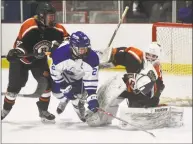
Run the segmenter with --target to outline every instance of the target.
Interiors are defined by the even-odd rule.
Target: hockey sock
[[[16,100],[9,100],[6,96],[4,99],[4,103],[3,108],[6,110],[11,110],[13,105],[14,105],[15,101]]]
[[[41,96],[40,98],[39,96],[39,101],[37,103],[38,107],[42,110],[48,111],[46,110],[48,110],[48,106],[50,101],[51,91],[49,90],[48,90],[44,91],[44,92]]]

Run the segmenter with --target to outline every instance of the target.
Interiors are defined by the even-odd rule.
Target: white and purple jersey
[[[84,88],[87,91],[88,95],[95,94],[98,86],[98,74],[99,58],[97,54],[92,50],[90,49],[87,55],[82,59],[74,59],[72,56],[72,52],[69,44],[64,44],[66,45],[62,45],[58,48],[52,53],[52,58],[53,62],[51,68],[50,67],[51,75],[51,76],[55,83],[59,83],[64,82],[64,81],[70,85],[70,84],[79,80],[82,79]]]

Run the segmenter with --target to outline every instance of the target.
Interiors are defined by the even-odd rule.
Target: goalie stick
[[[108,62],[110,58],[111,54],[111,47],[110,47],[112,43],[112,41],[113,41],[115,36],[116,36],[118,30],[125,17],[127,12],[129,9],[129,8],[130,7],[126,6],[124,11],[122,15],[116,28],[110,40],[106,49],[104,50],[103,55],[101,61],[103,63]],[[107,53],[107,57],[106,55]]]

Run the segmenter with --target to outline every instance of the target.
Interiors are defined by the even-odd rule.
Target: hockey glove
[[[82,80],[78,80],[74,82],[70,84],[70,85],[65,82],[62,82],[60,85],[60,90],[67,98],[71,100],[74,100],[78,97],[76,97],[77,95],[82,93],[82,88],[81,90],[82,86],[81,87],[82,83]]]
[[[12,49],[8,52],[7,59],[9,62],[13,62],[19,58],[19,55],[24,55],[25,53],[25,52],[23,49],[19,48],[14,48],[16,49]]]
[[[73,93],[72,90],[72,86],[70,85],[65,88],[61,88],[60,90],[64,95],[67,99],[71,100],[75,100],[77,98],[75,98]]]
[[[95,113],[96,112],[98,111],[99,105],[97,98],[97,95],[95,94],[93,94],[87,97],[88,109]]]

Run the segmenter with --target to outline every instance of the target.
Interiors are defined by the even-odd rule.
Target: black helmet
[[[41,23],[42,24],[46,26],[54,26],[55,22],[55,16],[56,10],[50,3],[46,2],[41,2],[37,7],[36,14],[37,12],[38,18],[38,19]],[[50,16],[52,17],[47,17]]]

